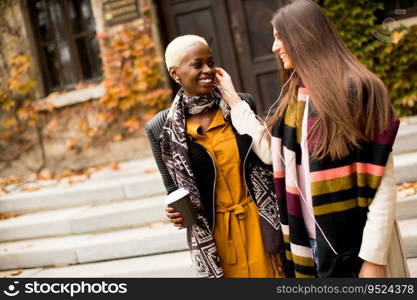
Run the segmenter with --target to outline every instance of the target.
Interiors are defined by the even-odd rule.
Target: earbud
[[[179,76],[175,76],[174,79],[178,84],[180,84],[180,80]]]
[[[314,220],[315,223],[317,227],[322,234],[328,245],[336,256],[338,253],[334,248],[332,244],[327,237],[321,227],[317,222],[314,215],[313,210],[311,206],[305,198],[304,194],[301,190],[297,182],[292,176],[288,176],[289,179],[291,179],[292,183],[297,189],[299,191],[300,195],[301,198],[309,209],[308,210],[308,211]],[[269,109],[266,117],[265,120],[255,114],[255,116],[265,128],[266,132],[272,139],[272,135],[269,131],[267,127],[266,121],[267,121],[272,108],[276,105],[280,99],[282,95],[284,88],[290,81],[294,74],[296,70],[294,69],[292,73],[281,89],[281,91],[276,101],[271,105]],[[282,162],[284,166],[286,166],[285,161],[281,154],[278,153]]]
[[[269,136],[272,137],[272,136],[267,127],[266,121],[268,120],[270,113],[273,107],[277,104],[281,97],[285,86],[288,84],[295,73],[296,70],[294,69],[292,73],[288,79],[284,84],[281,89],[281,91],[276,101],[271,105],[269,109],[266,117],[265,120],[256,115],[255,115],[265,128]]]

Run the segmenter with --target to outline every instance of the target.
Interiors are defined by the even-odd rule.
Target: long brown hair
[[[295,101],[297,83],[301,80],[309,92],[314,110],[318,115],[318,120],[313,126],[309,133],[309,137],[317,133],[320,138],[312,156],[319,160],[328,157],[334,160],[345,156],[362,142],[371,140],[378,131],[385,132],[388,128],[392,110],[387,91],[382,81],[359,62],[347,48],[337,33],[329,18],[319,5],[309,0],[294,0],[285,5],[276,12],[271,22],[275,28],[291,60],[296,73],[288,84],[283,98],[278,105],[277,110],[268,123],[270,129],[283,114],[291,101]]]

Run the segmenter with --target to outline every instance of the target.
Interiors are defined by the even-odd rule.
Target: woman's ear
[[[180,79],[175,68],[173,67],[171,67],[169,71],[171,77],[179,84],[181,84]]]

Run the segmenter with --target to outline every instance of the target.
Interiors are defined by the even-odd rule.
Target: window
[[[45,84],[45,88],[48,93],[60,90],[73,88],[77,82],[83,81],[86,82],[97,81],[101,79],[102,71],[101,60],[99,56],[99,46],[95,36],[95,25],[91,7],[90,0],[28,0],[28,5],[39,52],[41,66]]]
[[[402,18],[409,17],[417,15],[417,0],[384,0],[385,12],[386,12],[385,17]]]

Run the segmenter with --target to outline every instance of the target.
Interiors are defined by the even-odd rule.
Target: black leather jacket
[[[189,151],[189,156],[195,177],[196,184],[199,191],[206,216],[212,230],[215,222],[214,203],[214,192],[216,177],[215,165],[210,155],[204,147],[193,141],[192,136],[187,136],[187,144]],[[146,129],[151,145],[152,151],[168,194],[177,189],[162,159],[160,145],[160,134],[166,120],[169,109],[165,109],[157,114],[146,125]],[[264,164],[251,149],[252,139],[249,135],[241,135],[232,127],[235,134],[241,162],[243,167],[244,179],[252,198],[256,201],[253,185],[254,177],[250,176],[253,169],[257,166],[266,169],[271,170],[271,166]],[[247,102],[256,113],[255,101],[250,94],[239,93],[240,98]],[[271,193],[273,193],[272,181],[266,184]]]

